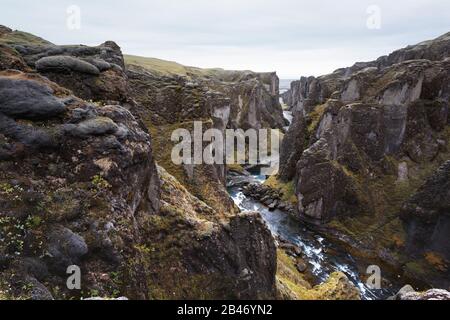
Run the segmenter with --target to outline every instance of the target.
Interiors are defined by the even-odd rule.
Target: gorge
[[[84,299],[92,297],[165,300],[180,299],[285,299],[289,300],[406,299],[450,298],[450,243],[448,236],[450,229],[450,118],[449,114],[450,34],[399,50],[375,61],[358,64],[321,77],[303,77],[287,86],[274,72],[236,71],[190,67],[158,59],[124,55],[116,42],[109,41],[94,47],[79,45],[56,45],[34,35],[0,25],[0,299]],[[202,122],[202,131],[236,129],[278,129],[282,138],[279,175],[270,177],[257,174],[261,166],[214,164],[177,164],[172,161],[172,133],[179,128],[193,133],[195,122]],[[82,290],[71,290],[65,287],[67,266],[78,265],[82,271]],[[368,267],[375,265],[381,269],[381,289],[368,288]]]

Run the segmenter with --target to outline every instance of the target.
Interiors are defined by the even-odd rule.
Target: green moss
[[[282,195],[282,200],[286,202],[289,202],[295,205],[298,201],[297,197],[295,193],[295,185],[294,181],[284,182],[283,182],[276,177],[278,176],[271,176],[263,183],[273,189],[280,191]]]
[[[96,188],[99,191],[109,189],[111,188],[111,185],[100,175],[96,175],[92,178],[91,183],[95,189]]]
[[[161,60],[161,59],[128,55],[124,55],[124,59],[126,64],[135,65],[140,66],[144,68],[162,75],[169,75],[174,74],[187,76],[187,72],[186,67],[176,62]]]
[[[337,272],[331,274],[328,280],[317,286],[313,287],[305,280],[303,275],[298,272],[295,266],[294,259],[286,255],[284,251],[278,249],[277,254],[278,267],[277,270],[277,279],[284,287],[288,289],[290,298],[297,300],[360,300],[360,293],[354,286],[349,283],[344,274]]]
[[[14,31],[8,34],[7,34],[2,37],[0,37],[0,43],[11,45],[47,45],[51,44],[51,43],[41,38],[31,34],[25,32],[19,31]]]
[[[243,169],[242,165],[238,164],[230,164],[228,165],[227,166],[228,170],[233,171],[240,173],[243,173],[244,171],[244,167]]]
[[[313,134],[327,107],[327,104],[323,104],[315,107],[313,111],[308,115],[308,125],[307,130],[309,134],[309,135]]]

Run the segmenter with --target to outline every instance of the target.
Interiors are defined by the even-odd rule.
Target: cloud
[[[337,68],[350,65],[357,61],[374,59],[395,49],[438,36],[450,30],[450,2],[446,0],[344,0],[340,1],[256,0],[144,0],[115,1],[61,0],[26,1],[22,0],[2,0],[1,23],[19,29],[37,34],[55,43],[64,44],[74,43],[97,44],[109,39],[117,41],[126,53],[149,56],[178,61],[184,64],[205,67],[224,67],[233,69],[276,70],[282,77],[297,78],[301,75],[317,75],[330,72]],[[81,8],[81,30],[67,30],[66,25],[66,8],[72,4]],[[371,5],[377,5],[381,11],[381,29],[372,30],[367,28],[367,8]]]

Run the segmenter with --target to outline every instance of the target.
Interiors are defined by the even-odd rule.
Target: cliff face
[[[185,106],[179,108],[186,114],[190,114],[192,105],[197,105],[200,112],[209,112],[208,108],[201,108],[201,102],[191,100],[207,98],[205,94],[220,96],[224,99],[228,99],[228,104],[230,109],[229,118],[227,124],[229,128],[253,129],[268,128],[275,128],[282,129],[287,125],[279,100],[279,79],[276,73],[257,73],[249,71],[231,71],[219,69],[201,69],[181,66],[183,71],[179,71],[179,67],[170,69],[166,64],[165,67],[172,71],[161,74],[162,66],[155,67],[154,63],[150,64],[147,58],[133,59],[128,57],[129,67],[132,73],[145,73],[152,83],[171,83],[175,86],[183,86],[180,81],[185,83],[189,88],[182,88],[185,98],[190,99]],[[137,94],[137,99],[150,99],[149,95]],[[169,93],[169,100],[175,94]],[[196,92],[195,88],[200,89],[202,93]],[[195,95],[189,97],[191,90]],[[158,101],[164,105],[163,98]],[[143,85],[143,80],[138,84]]]
[[[224,134],[226,129],[235,128],[245,129],[276,128],[282,128],[285,124],[279,99],[278,78],[275,73],[256,73],[248,71],[205,70],[188,68],[188,72],[180,75],[171,73],[161,74],[162,68],[148,67],[148,60],[141,60],[128,65],[128,75],[131,89],[130,96],[140,105],[135,110],[151,131],[155,140],[156,157],[158,162],[187,187],[191,193],[225,214],[234,214],[238,211],[226,190],[226,165],[193,165],[173,166],[171,159],[171,151],[175,143],[171,141],[172,132],[176,129],[183,128],[192,132],[194,128],[194,121],[202,121],[204,131],[210,128],[220,129]]]
[[[228,99],[221,94],[195,88],[182,79],[154,79],[142,72],[127,74],[120,48],[111,41],[96,47],[74,46],[57,46],[31,35],[0,27],[0,194],[0,298],[63,299],[96,296],[110,297],[125,296],[132,299],[271,298],[275,296],[276,251],[273,238],[258,214],[238,214],[223,185],[225,172],[223,167],[203,166],[196,168],[175,167],[167,156],[170,152],[165,134],[195,119],[209,118],[211,126],[224,129],[229,108]],[[82,269],[82,291],[66,289],[67,267],[76,264]],[[156,167],[155,158],[171,172]]]
[[[360,241],[370,237],[379,240],[377,244],[368,245],[384,260],[390,260],[395,264],[407,263],[406,272],[433,281],[419,270],[432,260],[436,251],[437,261],[436,278],[443,277],[447,248],[440,239],[447,233],[445,211],[428,208],[434,215],[433,220],[420,220],[410,206],[426,193],[431,192],[437,187],[430,187],[430,182],[405,206],[403,220],[406,230],[402,226],[399,216],[402,205],[440,165],[450,158],[449,96],[450,62],[448,55],[450,51],[450,38],[447,34],[434,40],[400,50],[373,62],[359,63],[350,68],[338,70],[332,74],[316,78],[304,78],[294,83],[285,97],[296,115],[292,126],[285,138],[282,148],[281,178],[285,181],[295,180],[299,215],[303,219],[316,224],[328,223],[332,227]],[[410,255],[399,257],[405,246],[412,249],[412,244],[429,231],[434,235],[421,240],[423,251],[409,250]],[[445,286],[446,281],[434,281],[435,285]],[[386,259],[386,248],[393,253]]]
[[[447,260],[450,260],[450,245],[448,238],[450,223],[450,218],[448,214],[450,209],[450,161],[446,161],[436,172],[431,175],[419,189],[406,201],[401,210],[401,217],[405,224],[405,228],[408,236],[406,246],[407,250],[413,254],[417,255],[427,252],[433,252],[437,253]]]

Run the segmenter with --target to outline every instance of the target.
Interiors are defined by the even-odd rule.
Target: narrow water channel
[[[357,262],[353,257],[338,246],[331,243],[321,236],[308,228],[308,227],[281,210],[270,211],[266,206],[244,195],[242,191],[237,187],[228,188],[230,195],[242,211],[258,211],[267,224],[273,235],[291,243],[296,245],[301,248],[309,265],[309,269],[313,275],[317,278],[317,283],[326,281],[330,274],[336,271],[341,271],[358,287],[361,292],[362,298],[366,300],[378,300],[385,299],[395,294],[401,286],[392,285],[391,287],[378,290],[369,289],[363,279],[361,271],[361,261]],[[263,182],[262,176],[254,176],[258,181]]]
[[[395,294],[400,288],[399,284],[395,285],[393,279],[387,279],[391,285],[378,290],[370,289],[363,280],[364,267],[369,267],[363,263],[365,262],[357,261],[349,254],[337,245],[331,243],[299,221],[290,216],[289,214],[280,210],[271,211],[263,204],[255,200],[244,195],[240,187],[230,187],[228,191],[238,207],[243,211],[258,211],[267,224],[274,236],[296,245],[301,248],[309,265],[309,270],[316,278],[317,284],[327,280],[330,274],[336,271],[343,272],[359,289],[364,300],[380,300],[385,299]],[[264,183],[266,176],[253,175],[252,176],[257,183]],[[292,121],[292,113],[288,111],[284,111],[285,118],[291,123]],[[383,275],[385,279],[387,275]]]

